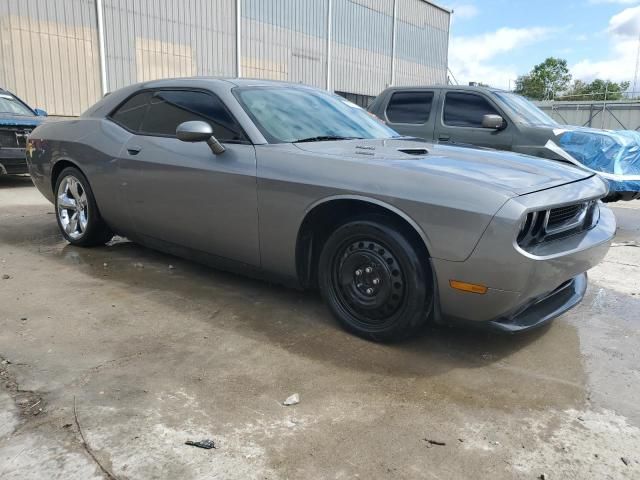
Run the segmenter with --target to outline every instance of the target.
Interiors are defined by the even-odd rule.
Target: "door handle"
[[[127,147],[127,150],[130,155],[136,155],[140,152],[142,148],[138,146],[130,146],[132,147]]]
[[[451,135],[441,134],[438,138],[439,141],[449,141],[451,137],[449,136]]]

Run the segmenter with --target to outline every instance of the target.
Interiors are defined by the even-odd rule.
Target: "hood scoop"
[[[392,139],[360,139],[336,141],[325,141],[298,143],[294,144],[297,149],[324,155],[333,155],[341,157],[361,158],[361,160],[400,161],[410,162],[425,161],[425,157],[432,154],[436,151],[434,146],[421,140],[415,141],[391,138]]]
[[[398,151],[405,153],[409,155],[422,156],[426,155],[429,153],[427,149],[421,148],[406,148],[402,149],[398,149]]]

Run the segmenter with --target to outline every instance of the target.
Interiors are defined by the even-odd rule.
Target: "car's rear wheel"
[[[378,341],[397,340],[410,334],[427,321],[433,302],[433,287],[426,257],[422,258],[410,236],[383,216],[372,216],[353,220],[337,228],[326,241],[319,259],[318,272],[320,290],[331,311],[346,329],[362,337]]]
[[[112,238],[113,234],[100,215],[94,196],[88,181],[81,171],[73,167],[66,167],[58,176],[55,188],[56,195],[55,202],[57,221],[62,234],[68,242],[78,246],[92,246],[101,245],[107,242]]]

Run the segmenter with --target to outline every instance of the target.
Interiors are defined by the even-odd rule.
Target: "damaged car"
[[[369,111],[400,133],[443,143],[477,146],[512,151],[573,164],[583,169],[597,174],[608,182],[610,190],[607,201],[640,199],[640,133],[633,131],[610,131],[591,128],[560,125],[526,98],[512,92],[486,87],[446,85],[448,86],[392,87],[382,92],[369,107]]]
[[[10,92],[0,88],[0,174],[23,174],[28,172],[25,154],[26,142],[28,136],[34,128],[41,124],[47,115],[45,111],[38,109],[32,109],[24,102]]]
[[[605,257],[616,229],[613,214],[601,201],[608,191],[606,183],[592,172],[555,162],[516,154],[439,145],[401,136],[359,107],[332,93],[299,84],[243,79],[192,78],[150,81],[114,91],[74,120],[45,123],[31,133],[28,160],[32,180],[42,194],[55,205],[57,223],[65,240],[82,248],[104,244],[117,234],[149,247],[228,270],[270,279],[300,288],[318,288],[329,309],[347,330],[371,340],[388,341],[409,335],[430,321],[471,323],[511,333],[541,326],[581,302],[587,286],[587,271]]]

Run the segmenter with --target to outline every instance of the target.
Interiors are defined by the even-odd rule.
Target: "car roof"
[[[183,77],[167,79],[161,79],[143,82],[136,84],[137,88],[157,88],[165,86],[176,86],[180,84],[186,84],[194,82],[200,83],[205,82],[221,85],[242,87],[249,86],[284,86],[304,88],[316,88],[305,84],[275,80],[269,80],[249,78],[227,77],[201,76],[195,76],[193,77]]]
[[[151,80],[129,85],[107,93],[98,102],[87,109],[80,117],[100,117],[105,116],[130,96],[140,91],[148,89],[173,88],[208,88],[217,87],[227,91],[237,87],[262,86],[271,86],[286,87],[300,89],[308,89],[319,90],[318,88],[300,83],[287,82],[274,80],[253,79],[249,78],[202,76],[195,76],[191,77],[179,77],[175,78]]]
[[[480,91],[487,92],[508,92],[502,89],[491,87],[480,86],[458,85],[441,85],[425,85],[403,86],[393,86],[386,89],[388,91],[416,90],[427,89],[443,89],[461,91],[465,91],[476,92]]]

